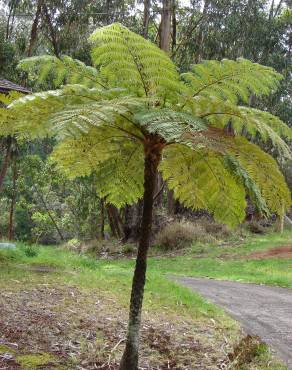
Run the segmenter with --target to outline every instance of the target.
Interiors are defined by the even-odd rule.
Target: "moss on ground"
[[[6,353],[10,353],[12,354],[16,352],[14,349],[6,345],[2,344],[0,344],[0,354]]]
[[[55,362],[55,359],[51,354],[47,353],[39,353],[41,354],[37,354],[17,355],[16,359],[20,366],[25,370],[31,370],[36,369],[39,367],[50,364]]]

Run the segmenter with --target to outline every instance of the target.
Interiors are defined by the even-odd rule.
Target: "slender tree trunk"
[[[177,27],[176,10],[176,0],[173,0],[172,9],[172,49],[172,55],[176,47],[177,39]]]
[[[39,20],[41,15],[41,4],[42,4],[41,0],[39,0],[37,4],[37,9],[36,11],[34,20],[32,25],[31,32],[28,49],[27,50],[27,56],[30,57],[32,56],[33,47],[34,47],[37,37],[37,33]]]
[[[11,202],[9,218],[9,229],[8,238],[10,241],[13,240],[14,222],[14,212],[16,200],[16,186],[18,173],[17,172],[17,166],[16,159],[14,156],[13,167],[13,185]]]
[[[104,201],[101,197],[100,201],[101,215],[100,214],[101,221],[100,228],[101,238],[104,239],[105,239],[105,233],[104,229],[105,225],[105,216],[104,207],[105,209],[104,205]]]
[[[121,239],[122,238],[124,237],[123,224],[117,208],[111,204],[108,204],[107,207],[108,216],[110,225],[111,228],[114,236]]]
[[[159,45],[161,49],[167,52],[169,51],[170,44],[171,28],[171,0],[163,0],[163,5],[161,17],[160,38],[160,45]]]
[[[149,26],[150,16],[151,0],[144,0],[144,6],[143,23],[143,37],[147,39],[148,38],[148,34]]]
[[[8,168],[10,164],[12,152],[12,138],[9,136],[6,140],[6,151],[5,156],[3,159],[2,168],[1,166],[0,173],[0,191],[1,191],[3,184]]]
[[[197,40],[197,51],[196,51],[194,59],[195,59],[195,63],[199,63],[201,61],[203,52],[203,47],[204,35],[206,24],[206,19],[208,11],[208,8],[210,4],[210,0],[205,0],[203,9],[202,16],[205,20],[205,22],[204,22],[200,25]]]
[[[52,44],[55,56],[57,57],[61,56],[59,54],[59,49],[58,45],[56,32],[53,25],[51,17],[49,13],[49,11],[45,1],[41,0],[42,4],[43,15],[46,21],[48,28],[50,36],[50,40]]]
[[[61,240],[63,241],[64,239],[63,235],[59,227],[50,210],[47,205],[45,200],[41,192],[39,191],[38,190],[36,186],[34,185],[33,187],[36,192],[37,193],[40,200],[44,207],[56,230],[59,235]]]
[[[143,299],[147,265],[147,253],[149,248],[152,222],[153,200],[157,176],[157,170],[161,157],[161,146],[156,144],[152,145],[148,144],[145,148],[144,171],[144,186],[143,207],[143,211],[141,229],[141,233],[134,275],[132,285],[129,319],[126,345],[119,369],[122,370],[138,370],[138,364],[139,338],[141,319],[142,303]]]

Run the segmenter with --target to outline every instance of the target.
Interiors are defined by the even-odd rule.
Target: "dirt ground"
[[[45,369],[57,369],[61,370],[76,369],[82,370],[101,369],[117,369],[119,359],[122,353],[125,337],[127,318],[127,309],[121,306],[113,297],[99,289],[84,289],[79,287],[52,282],[46,279],[44,275],[36,281],[25,285],[20,281],[12,279],[1,284],[0,303],[0,369],[20,370]],[[208,318],[196,322],[190,319],[178,317],[169,313],[162,315],[145,312],[142,330],[141,363],[140,369],[204,370],[211,369],[223,369],[227,360],[227,354],[232,348],[230,341],[221,333],[220,324]]]
[[[270,249],[265,251],[261,251],[252,253],[247,256],[248,259],[260,259],[275,258],[292,259],[292,246],[287,246],[283,247],[279,247]]]

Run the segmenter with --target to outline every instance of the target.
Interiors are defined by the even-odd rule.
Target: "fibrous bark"
[[[147,261],[147,254],[150,244],[151,228],[152,224],[153,202],[157,176],[157,170],[161,157],[161,144],[153,139],[145,145],[144,170],[144,186],[143,207],[143,211],[141,227],[141,233],[132,286],[128,327],[126,346],[119,368],[121,370],[138,370],[139,336],[141,321],[142,304],[146,277]]]

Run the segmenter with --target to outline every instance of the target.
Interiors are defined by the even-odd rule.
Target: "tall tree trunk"
[[[18,173],[17,172],[17,165],[16,158],[14,155],[13,168],[13,181],[12,194],[10,210],[9,219],[9,229],[8,238],[10,241],[13,240],[14,224],[14,212],[16,200],[16,186]]]
[[[56,32],[53,25],[51,17],[49,13],[49,11],[45,1],[41,0],[42,4],[42,9],[44,18],[47,24],[50,36],[50,40],[52,44],[55,56],[59,58],[59,49],[58,45]]]
[[[195,63],[199,63],[201,61],[203,52],[204,30],[205,31],[207,14],[208,12],[208,8],[210,4],[210,0],[205,0],[203,9],[202,16],[205,21],[200,25],[198,34],[197,39],[197,50],[194,57],[195,61]]]
[[[147,39],[148,37],[149,26],[150,16],[151,0],[144,0],[144,6],[143,23],[143,37]]]
[[[161,157],[161,146],[156,142],[152,142],[145,146],[144,170],[144,185],[143,210],[140,239],[133,280],[130,304],[130,308],[126,347],[119,368],[121,370],[138,370],[138,360],[139,342],[141,318],[142,304],[144,293],[144,289],[146,277],[147,261],[147,255],[150,243],[151,228],[152,224],[153,200],[157,176],[157,170]]]
[[[101,220],[100,227],[101,238],[104,239],[105,239],[105,229],[104,231],[105,223],[105,219],[104,200],[102,197],[100,200],[101,215],[100,216]]]
[[[108,204],[107,207],[108,216],[110,225],[111,228],[114,236],[120,239],[124,238],[123,224],[117,208],[111,204]]]
[[[177,27],[176,10],[176,0],[173,0],[172,9],[172,49],[172,55],[176,47],[177,39]]]
[[[171,0],[163,0],[163,6],[161,16],[160,38],[160,45],[159,45],[161,49],[167,52],[169,52],[170,43],[171,29]]]
[[[37,37],[37,34],[38,26],[41,14],[41,9],[42,1],[40,0],[38,0],[37,7],[34,19],[31,30],[31,32],[28,49],[27,50],[27,56],[30,57],[32,56],[33,47],[34,47]]]

